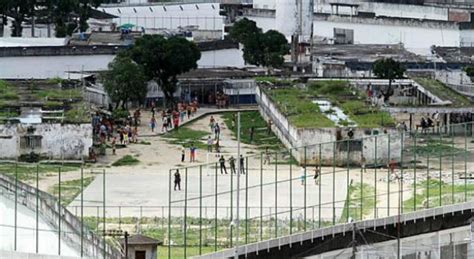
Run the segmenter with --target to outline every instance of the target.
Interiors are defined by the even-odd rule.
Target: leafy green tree
[[[378,78],[385,79],[389,79],[389,85],[387,90],[383,93],[385,101],[388,101],[389,97],[393,95],[392,82],[394,79],[398,79],[403,78],[404,74],[406,70],[404,66],[400,62],[396,61],[391,58],[383,58],[385,59],[380,59],[376,61],[373,65],[373,72]]]
[[[22,24],[27,18],[32,16],[34,12],[36,4],[36,0],[1,0],[0,7],[4,16],[9,16],[13,18],[13,22],[11,36],[14,37],[21,37],[23,29]]]
[[[147,93],[147,85],[146,78],[140,66],[137,64],[127,55],[119,54],[114,59],[108,66],[109,69],[104,78],[104,88],[109,95],[112,101],[116,104],[117,109],[120,105],[122,109],[126,109],[128,101],[135,101],[141,103],[143,103]]]
[[[229,36],[234,40],[244,45],[243,50],[243,57],[246,63],[258,66],[273,68],[281,67],[284,62],[284,55],[289,53],[290,48],[285,36],[279,32],[274,30],[270,30],[264,33],[263,33],[261,29],[257,27],[255,22],[245,18],[237,22],[236,22],[230,31]]]
[[[234,24],[229,33],[229,37],[234,40],[240,43],[244,44],[244,42],[248,39],[253,37],[258,34],[262,33],[261,29],[257,27],[256,22],[253,21],[248,19],[249,18],[244,18],[235,23]]]
[[[100,4],[104,2],[103,0],[75,0],[77,1],[77,5],[79,16],[79,28],[82,33],[88,29],[88,27],[87,21],[90,17],[90,12],[91,8],[96,8],[101,5]]]
[[[177,76],[197,68],[197,62],[200,58],[201,54],[195,43],[189,41],[181,37],[174,37],[166,38],[160,35],[146,35],[137,40],[134,45],[128,52],[134,61],[142,66],[145,74],[149,80],[155,80],[158,84],[163,92],[166,100],[169,105],[174,104],[173,95],[176,90],[178,81]]]

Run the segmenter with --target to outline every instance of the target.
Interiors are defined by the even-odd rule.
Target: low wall
[[[40,147],[28,148],[21,147],[21,138],[27,134],[28,126],[24,124],[6,124],[0,125],[0,159],[15,159],[22,154],[33,152],[41,155],[50,159],[62,159],[79,160],[88,155],[88,150],[92,145],[93,137],[92,124],[55,124],[41,123],[43,124],[32,125],[34,128],[32,135],[38,136],[42,136]]]
[[[359,164],[363,154],[367,164],[373,164],[384,165],[391,159],[399,160],[401,156],[402,141],[402,137],[400,133],[393,129],[375,129],[353,128],[354,135],[352,139],[347,138],[347,134],[350,128],[297,128],[292,125],[284,114],[280,112],[268,94],[261,87],[257,87],[256,94],[256,99],[259,106],[259,111],[266,121],[271,119],[273,123],[272,130],[287,148],[292,150],[292,154],[297,161],[303,165],[318,164],[320,160],[322,165],[336,165]]]
[[[59,223],[61,226],[61,239],[67,242],[70,246],[75,248],[77,251],[81,251],[81,229],[83,226],[83,231],[82,235],[83,239],[83,252],[85,257],[98,258],[102,258],[104,253],[103,240],[88,229],[82,222],[65,208],[59,205],[56,197],[35,188],[19,181],[16,183],[15,179],[2,174],[0,174],[0,187],[6,191],[7,198],[13,198],[16,189],[18,202],[22,204],[28,208],[34,211],[36,210],[36,198],[38,195],[38,211],[41,217],[56,229],[59,229]],[[120,258],[119,250],[111,249],[109,245],[106,249],[107,258]]]

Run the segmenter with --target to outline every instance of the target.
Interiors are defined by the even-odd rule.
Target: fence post
[[[260,242],[263,238],[263,169],[262,152],[260,155]]]
[[[319,159],[318,164],[319,162],[319,169],[318,167],[319,173],[319,179],[316,180],[319,180],[319,184],[318,200],[318,211],[319,209],[318,216],[318,228],[321,228],[321,197],[322,175],[323,175],[322,168],[322,146],[323,145],[319,144]]]
[[[378,137],[376,134],[375,138],[374,147],[375,150],[373,151],[375,152],[374,157],[374,219],[377,218],[377,197],[377,181],[378,183],[377,174],[378,160],[377,155],[377,151],[378,145],[377,147],[378,141]]]
[[[336,142],[334,142],[333,145],[333,159],[332,163],[333,167],[333,178],[332,191],[333,189],[334,191],[336,187],[335,184],[335,180],[336,174],[335,170],[336,154]],[[333,191],[332,194],[332,223],[334,226],[336,221],[336,217],[335,198],[335,192]]]
[[[451,176],[452,180],[451,184],[451,198],[452,198],[451,202],[453,202],[450,204],[454,204],[455,203],[454,186],[454,177],[455,173],[454,164],[454,154],[455,150],[454,141],[454,133],[452,127],[452,125],[450,125],[450,130],[452,150],[451,153]]]
[[[171,257],[171,216],[172,214],[171,209],[172,211],[171,205],[172,199],[171,195],[172,181],[172,171],[170,168],[169,173],[169,193],[168,218],[168,259],[172,258]]]
[[[36,188],[35,192],[36,204],[36,213],[35,224],[36,232],[35,230],[36,238],[36,253],[39,253],[39,164],[36,164]],[[82,241],[81,243],[81,254],[82,252]],[[82,223],[82,219],[81,217],[81,221]]]
[[[202,255],[202,165],[200,165],[199,170],[199,255]],[[232,175],[231,176],[232,178]]]
[[[417,189],[417,173],[416,175],[417,167],[417,133],[415,130],[414,137],[413,152],[414,160],[413,182],[413,186],[414,190],[413,193],[415,196]],[[417,207],[416,201],[416,197],[414,196],[415,197],[413,200],[413,211],[416,211]]]
[[[430,155],[429,157],[429,152],[427,152],[427,178],[426,182],[427,198],[427,208],[431,207],[430,206],[429,201],[430,203],[429,195],[430,197],[430,190],[429,192],[430,185],[429,180],[430,182],[430,167],[429,169],[430,163],[429,159]]]
[[[81,201],[81,257],[83,257],[84,253],[83,254],[84,244],[84,225],[83,204],[84,183],[83,168],[83,167],[81,164],[81,192],[80,197]]]
[[[346,186],[347,190],[346,199],[345,206],[346,204],[346,222],[349,220],[350,216],[350,203],[351,199],[350,194],[350,175],[349,177],[350,171],[350,154],[349,139],[345,141],[346,145],[346,150],[347,154],[346,159],[347,159],[346,164],[346,174],[347,172],[346,179]]]
[[[387,176],[387,216],[390,216],[390,208],[391,210],[390,203],[390,193],[391,195],[390,186],[390,178],[391,170],[390,166],[391,162],[391,155],[390,151],[391,143],[390,134],[387,134],[388,147],[388,151]]]
[[[467,202],[467,123],[465,123],[464,126],[464,180],[464,202]],[[472,125],[471,126],[472,128]]]
[[[183,230],[184,236],[184,258],[187,258],[187,199],[188,189],[187,191],[188,183],[188,168],[185,168],[185,189],[184,208],[184,232]]]
[[[305,232],[307,229],[307,159],[307,148],[305,145],[304,150],[304,172],[304,224],[303,226]]]
[[[249,243],[248,242],[248,223],[249,225],[248,214],[248,177],[249,173],[248,166],[248,158],[246,158],[247,167],[247,171],[245,179],[246,182],[245,187],[246,188],[245,195],[245,244]]]
[[[104,259],[106,258],[106,254],[107,252],[106,248],[107,244],[105,239],[106,231],[106,178],[105,169],[103,169],[103,251]]]
[[[278,236],[278,173],[277,175],[278,167],[278,154],[279,153],[275,152],[275,238],[279,237]]]
[[[214,250],[217,251],[217,243],[218,225],[217,219],[218,215],[218,177],[217,166],[217,162],[215,165],[215,215],[214,224],[215,228],[214,239]]]
[[[292,154],[292,150],[290,147],[289,152],[289,160],[290,186],[289,185],[290,191],[290,227],[289,232],[290,236],[293,232],[292,233],[293,225],[293,211],[292,192],[293,190],[292,185],[293,181],[292,164],[293,159]]]
[[[58,193],[58,211],[59,215],[58,220],[58,255],[61,255],[61,169],[59,166],[58,171],[58,186],[59,184]]]
[[[442,160],[443,154],[441,149],[439,149],[439,185],[439,206],[442,206],[442,170]],[[442,134],[440,130],[439,137],[439,144],[442,145]]]

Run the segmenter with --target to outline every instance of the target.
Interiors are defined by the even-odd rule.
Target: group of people
[[[228,174],[226,166],[226,160],[222,154],[220,158],[219,157],[220,173],[223,174]],[[236,174],[236,164],[235,166],[236,159],[231,155],[228,160],[229,165],[231,173],[234,174]],[[239,167],[240,172],[238,173],[243,174],[247,173],[246,172],[245,167],[245,160],[243,156],[241,154],[239,159],[240,163],[240,169]]]
[[[167,132],[170,130],[178,128],[180,124],[184,122],[185,118],[189,119],[194,116],[197,112],[199,106],[197,100],[195,99],[192,101],[187,103],[182,101],[177,104],[176,108],[172,109],[163,109],[161,112],[161,119],[162,123],[161,132]],[[151,117],[149,122],[149,126],[152,132],[156,132],[155,131],[157,124],[156,116],[157,110],[153,101],[151,104]]]

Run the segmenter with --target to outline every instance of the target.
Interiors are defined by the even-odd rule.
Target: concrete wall
[[[5,125],[0,125],[0,158],[5,159],[15,159],[20,155],[33,151],[51,159],[75,159],[79,160],[88,155],[88,150],[92,145],[93,138],[92,125],[88,124],[67,124],[63,125],[59,124],[48,124],[44,123],[32,126],[36,129],[33,135],[39,135],[43,136],[40,149],[28,150],[22,150],[20,147],[20,137],[26,134],[28,126],[21,124]]]
[[[301,164],[318,164],[321,151],[321,163],[325,165],[332,165],[335,161],[335,165],[360,164],[360,160],[363,154],[368,164],[376,163],[380,165],[384,165],[392,158],[398,160],[401,156],[401,147],[402,139],[400,134],[395,129],[386,129],[387,134],[384,134],[384,129],[368,129],[358,128],[354,129],[354,135],[353,140],[360,140],[362,146],[361,150],[348,150],[343,148],[347,143],[348,139],[347,135],[349,128],[297,128],[291,124],[284,114],[280,112],[269,96],[265,92],[261,87],[257,87],[256,94],[257,103],[259,104],[259,111],[266,121],[270,119],[273,121],[272,130],[288,149],[294,149],[292,152],[296,160]],[[338,139],[338,134],[343,137]]]
[[[81,221],[77,218],[65,208],[59,205],[57,199],[53,196],[47,193],[41,191],[33,187],[21,182],[16,183],[15,179],[2,174],[0,174],[0,186],[5,192],[3,194],[10,198],[14,197],[15,190],[17,190],[18,196],[18,202],[35,211],[37,205],[36,200],[38,196],[38,209],[40,216],[55,228],[59,230],[59,224],[61,224],[61,239],[68,241],[68,244],[80,251],[81,247],[81,229],[82,225]],[[83,250],[85,257],[98,258],[102,258],[104,248],[102,240],[84,226],[83,236]],[[119,253],[117,250],[108,248],[107,249],[107,256],[111,258],[119,258]]]

